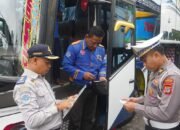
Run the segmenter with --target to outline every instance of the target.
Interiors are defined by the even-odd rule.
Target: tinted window
[[[112,54],[112,60],[111,69],[113,74],[118,68],[119,68],[133,55],[131,50],[125,48],[132,42],[133,38],[133,31],[131,29],[126,32],[124,27],[121,27],[118,31],[114,31],[113,33]],[[114,17],[114,25],[119,20],[128,22],[133,23],[134,17],[134,6],[128,3],[124,2],[121,0],[116,0]]]

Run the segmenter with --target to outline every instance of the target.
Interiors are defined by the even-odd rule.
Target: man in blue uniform
[[[96,95],[92,90],[91,81],[96,80],[106,81],[106,58],[105,51],[104,47],[100,44],[103,40],[104,34],[103,30],[100,27],[96,26],[91,28],[88,34],[86,34],[84,39],[73,43],[69,46],[66,53],[64,57],[63,64],[64,69],[69,75],[72,82],[72,83],[71,87],[75,87],[79,90],[87,84],[87,88],[81,96],[77,103],[75,104],[73,109],[70,115],[71,126],[73,130],[91,130],[93,125],[93,119],[95,111],[96,101]]]

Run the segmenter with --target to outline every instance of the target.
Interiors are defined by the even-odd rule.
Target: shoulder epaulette
[[[158,71],[158,75],[161,75],[165,70],[162,68]]]
[[[80,43],[81,40],[80,40],[73,42],[72,45],[74,45]]]
[[[101,44],[97,45],[100,47],[105,47]]]
[[[21,76],[16,83],[16,85],[20,84],[24,84],[27,78],[27,76]]]

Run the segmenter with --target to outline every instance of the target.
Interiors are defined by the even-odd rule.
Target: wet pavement
[[[119,130],[144,130],[144,122],[142,116],[138,114],[135,114],[134,118],[128,123],[120,128],[116,129]]]

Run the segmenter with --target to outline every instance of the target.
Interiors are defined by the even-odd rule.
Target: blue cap
[[[160,33],[160,34],[150,39],[145,41],[142,43],[138,44],[134,46],[132,46],[133,52],[139,57],[141,57],[154,48],[160,44],[160,39],[162,38],[163,34],[164,33]]]
[[[48,46],[44,44],[38,44],[36,45],[35,45],[28,49],[28,54],[29,58],[38,57],[46,58],[50,60],[54,60],[60,58],[57,56],[52,55],[52,53],[49,47],[50,46]]]

